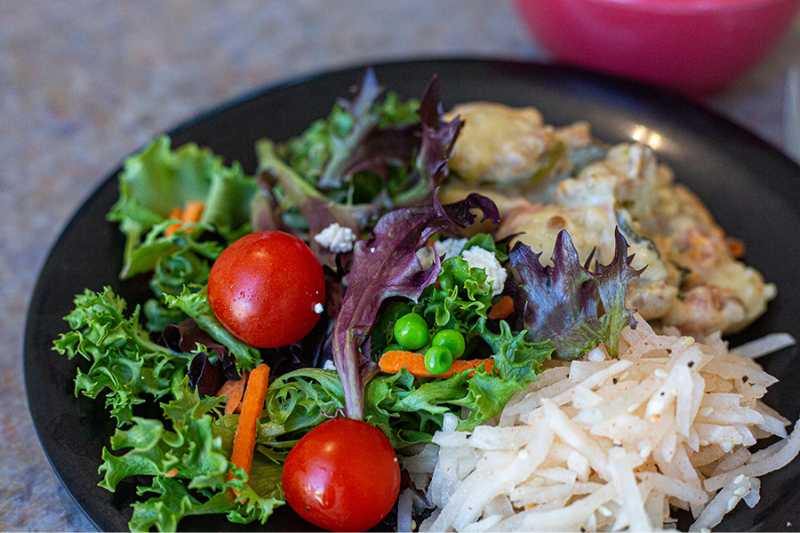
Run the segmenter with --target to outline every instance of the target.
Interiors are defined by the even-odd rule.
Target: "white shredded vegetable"
[[[401,459],[427,491],[427,500],[436,506],[431,517],[423,522],[419,531],[598,531],[627,529],[633,531],[674,529],[671,507],[691,510],[696,519],[690,531],[705,531],[715,526],[742,500],[751,507],[760,499],[760,476],[786,465],[800,453],[800,420],[787,436],[787,420],[759,401],[774,380],[751,360],[759,354],[788,346],[789,336],[773,336],[729,352],[717,335],[703,340],[656,334],[639,315],[637,329],[622,331],[619,359],[581,360],[547,369],[527,391],[514,396],[496,419],[469,432],[454,431],[458,420],[449,414],[444,428],[420,454]],[[771,434],[783,439],[753,455],[746,447]]]
[[[773,333],[732,349],[731,352],[741,357],[750,358],[756,358],[782,349],[796,344],[796,340],[788,333]]]

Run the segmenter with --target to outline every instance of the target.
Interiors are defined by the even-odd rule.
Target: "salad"
[[[555,128],[545,124],[539,111],[475,102],[444,113],[435,76],[419,100],[405,100],[381,87],[369,69],[352,94],[299,136],[279,144],[265,138],[254,146],[259,164],[254,175],[193,143],[174,148],[164,135],[127,160],[119,177],[120,198],[108,215],[126,237],[121,279],[147,279],[153,298],[132,308],[109,288],[87,288],[66,318],[71,328],[54,342],[55,351],[77,359],[75,393],[102,400],[118,427],[102,455],[99,484],[112,492],[126,478],[145,479],[129,525],[132,531],[174,531],[185,516],[223,514],[233,523],[265,522],[276,508],[287,503],[306,520],[332,531],[366,530],[381,523],[402,529],[531,528],[520,513],[561,508],[594,498],[567,522],[544,522],[551,529],[663,526],[671,506],[693,506],[707,528],[720,521],[701,514],[716,490],[731,502],[722,474],[746,467],[758,432],[786,437],[788,444],[770,454],[787,463],[798,451],[784,428],[789,422],[759,402],[771,380],[753,366],[747,373],[728,371],[731,355],[718,334],[739,330],[763,313],[776,288],[740,261],[744,244],[726,237],[702,205],[642,144],[608,146],[592,138],[587,123]],[[474,458],[521,457],[531,442],[544,447],[550,481],[557,467],[580,473],[556,479],[572,487],[550,499],[510,499],[509,493],[532,479],[545,479],[536,467],[483,500],[465,489],[481,483]],[[695,403],[660,400],[658,413],[676,411],[656,442],[578,424],[600,424],[620,414],[607,408],[599,418],[581,419],[580,410],[601,409],[600,397],[616,402],[627,389],[641,392],[639,401],[626,404],[626,415],[652,417],[659,391],[685,390]],[[704,455],[711,484],[700,494],[638,473],[670,470],[659,453],[686,446]],[[702,395],[718,394],[716,409],[751,409],[740,419],[711,420]],[[668,355],[696,342],[708,344],[684,372]],[[662,503],[635,507],[636,475]],[[690,451],[675,478],[688,486],[693,456]],[[741,473],[753,491],[764,464]],[[648,462],[635,464],[606,446],[634,452]],[[787,345],[780,336],[754,351],[756,355]],[[541,408],[561,425],[532,422]],[[524,426],[525,440],[509,439],[506,430]],[[582,430],[598,439],[591,449],[578,436]],[[609,456],[629,470],[608,466]]]

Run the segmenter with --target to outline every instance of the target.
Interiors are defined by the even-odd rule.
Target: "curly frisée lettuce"
[[[450,411],[449,403],[462,398],[467,393],[462,379],[432,382],[420,384],[407,371],[392,375],[382,374],[369,381],[364,388],[364,419],[382,430],[394,448],[399,449],[415,443],[429,442],[434,432],[442,428],[443,414]],[[278,378],[270,385],[267,395],[264,420],[257,441],[261,450],[269,457],[282,461],[292,446],[309,430],[343,410],[345,405],[342,384],[336,371],[310,368],[293,371]]]
[[[415,132],[419,130],[419,118],[416,111],[420,104],[418,100],[401,101],[396,93],[389,92],[382,103],[377,100],[383,92],[372,69],[368,69],[360,82],[353,90],[355,98],[351,101],[339,100],[326,120],[317,120],[300,136],[290,140],[280,147],[280,157],[318,188],[326,190],[339,187],[360,171],[369,169],[381,176],[389,176],[392,167],[403,167],[412,156],[417,143]]]
[[[176,375],[171,386],[173,400],[162,404],[164,419],[171,425],[169,430],[161,420],[133,417],[133,427],[126,430],[118,429],[111,439],[112,451],[126,450],[118,456],[103,448],[103,464],[98,471],[104,476],[100,485],[113,492],[122,480],[135,475],[153,475],[151,486],[138,486],[137,492],[140,496],[155,494],[147,500],[133,504],[133,516],[129,524],[132,531],[149,531],[153,526],[162,531],[176,531],[178,522],[186,516],[225,513],[232,522],[247,523],[257,519],[263,524],[276,506],[283,504],[280,486],[280,465],[261,454],[255,454],[252,471],[253,483],[248,483],[245,472],[232,466],[229,460],[237,415],[220,415],[221,398],[200,396],[188,386],[188,379]],[[241,495],[237,498],[230,489],[234,489]]]
[[[77,354],[92,363],[86,373],[78,367],[75,382],[75,395],[81,393],[90,398],[95,399],[106,390],[105,402],[118,426],[131,423],[133,406],[145,402],[144,393],[158,399],[170,391],[171,381],[175,375],[183,375],[193,355],[175,352],[151,341],[139,320],[140,308],[136,307],[130,317],[125,317],[126,302],[108,287],[100,294],[88,289],[74,300],[75,308],[66,318],[72,330],[61,335],[54,343],[55,350],[72,360]]]
[[[191,318],[195,320],[201,329],[205,331],[216,341],[226,347],[235,358],[236,365],[239,370],[252,370],[262,358],[257,349],[246,344],[231,334],[213,313],[208,302],[207,292],[204,286],[195,291],[186,286],[179,296],[165,296],[165,301],[170,308],[179,308]]]

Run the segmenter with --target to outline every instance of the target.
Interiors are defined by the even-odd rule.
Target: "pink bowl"
[[[559,61],[676,89],[695,96],[711,94],[721,89],[755,64],[773,48],[791,23],[800,4],[800,0],[515,0],[519,11],[535,39]]]

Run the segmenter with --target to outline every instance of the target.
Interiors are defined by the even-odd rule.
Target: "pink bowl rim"
[[[800,0],[582,0],[586,3],[600,5],[605,4],[664,13],[681,13],[690,14],[695,13],[724,12],[766,8],[779,5],[795,4],[795,8],[800,7]],[[540,0],[516,0],[521,4],[531,1],[536,2]]]

